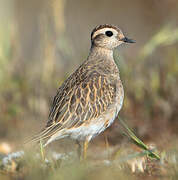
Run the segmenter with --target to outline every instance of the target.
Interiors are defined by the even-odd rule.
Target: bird
[[[63,83],[59,88],[53,100],[47,122],[45,128],[39,133],[32,138],[32,141],[38,142],[42,140],[45,141],[44,147],[56,140],[68,137],[76,141],[79,146],[78,151],[79,156],[86,160],[88,144],[91,140],[102,132],[112,124],[117,116],[122,107],[124,98],[124,91],[118,67],[115,62],[113,55],[113,50],[123,43],[134,43],[135,41],[126,37],[117,25],[103,24],[95,27],[91,33],[91,46],[88,57],[83,62]]]

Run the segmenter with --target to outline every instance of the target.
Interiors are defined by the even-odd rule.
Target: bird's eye
[[[113,32],[111,31],[106,31],[105,34],[109,37],[111,37],[113,34]]]

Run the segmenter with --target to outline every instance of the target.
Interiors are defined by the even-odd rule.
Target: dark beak
[[[135,41],[126,37],[123,38],[119,40],[127,43],[135,43]]]

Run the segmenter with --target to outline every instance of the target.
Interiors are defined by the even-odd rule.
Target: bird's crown
[[[97,25],[93,30],[91,34],[91,39],[92,39],[94,34],[96,33],[94,32],[100,31],[98,30],[111,29],[112,30],[113,29],[119,32],[121,31],[118,27],[110,24],[104,24],[100,25]]]

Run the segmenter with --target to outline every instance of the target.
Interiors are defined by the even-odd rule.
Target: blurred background
[[[92,0],[37,0],[0,0],[0,145],[4,142],[8,143],[12,149],[19,148],[19,143],[38,132],[43,128],[48,117],[49,109],[56,91],[61,84],[87,57],[90,47],[90,34],[93,28],[97,25],[105,23],[118,25],[128,37],[134,39],[137,43],[129,45],[124,45],[114,52],[116,61],[120,67],[121,77],[125,90],[125,96],[124,105],[120,113],[120,117],[122,117],[136,133],[141,138],[146,142],[154,142],[160,147],[171,144],[169,143],[178,137],[178,1],[174,0],[136,0],[132,1],[126,0],[100,0],[96,1]],[[117,145],[122,141],[123,137],[119,129],[119,122],[115,122],[113,126],[106,131],[110,145]],[[104,143],[104,135],[102,134],[94,140],[92,144],[96,144]]]

